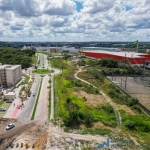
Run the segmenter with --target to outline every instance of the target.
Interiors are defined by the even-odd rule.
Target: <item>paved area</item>
[[[49,81],[48,83],[49,79],[49,77],[47,74],[43,79],[41,89],[39,98],[37,107],[36,112],[35,119],[33,120],[41,122],[47,121],[48,117],[48,110],[47,112],[48,108],[48,95],[49,89],[46,87],[49,86]]]
[[[123,89],[127,92],[133,97],[138,99],[140,103],[148,109],[150,110],[150,87],[146,84],[140,80],[135,79],[134,81],[134,77],[126,77],[128,78],[120,76],[114,77],[113,78],[110,76],[106,77],[108,78],[112,81],[117,85]],[[126,80],[126,85],[125,83]]]
[[[9,108],[3,117],[4,118],[11,118],[18,119],[18,121],[22,122],[29,121],[31,117],[32,113],[32,111],[34,107],[36,96],[31,95],[31,97],[29,97],[23,101],[23,105],[24,104],[22,107],[22,102],[19,96],[19,93],[23,85],[19,86],[19,87],[15,89],[16,97],[16,98],[13,103],[11,103]],[[31,88],[31,92],[33,93],[37,93],[39,87],[40,79],[41,77],[37,75],[35,78],[34,82]]]

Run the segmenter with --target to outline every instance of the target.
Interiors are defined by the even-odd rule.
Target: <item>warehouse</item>
[[[99,59],[104,58],[110,58],[124,62],[129,63],[133,65],[140,65],[140,66],[150,62],[150,54],[141,53],[131,52],[122,52],[117,49],[108,48],[106,49],[105,47],[105,50],[101,49],[100,50],[97,48],[93,50],[93,46],[90,51],[90,47],[89,46],[88,50],[84,50],[82,47],[80,51],[79,49],[79,53],[80,53],[86,56],[87,57]]]

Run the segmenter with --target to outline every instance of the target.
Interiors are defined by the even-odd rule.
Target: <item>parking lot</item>
[[[127,92],[133,97],[138,99],[140,103],[148,109],[150,110],[150,88],[149,84],[147,84],[139,79],[134,79],[134,77],[130,77],[116,76],[107,76],[107,78],[108,78],[121,88]]]
[[[0,118],[3,118],[4,115],[8,109],[10,107],[11,103],[6,103],[6,101],[4,101],[4,104],[0,106],[1,107],[7,108],[6,109],[6,111],[0,111]]]

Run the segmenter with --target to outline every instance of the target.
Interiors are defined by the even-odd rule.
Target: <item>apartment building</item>
[[[1,87],[5,87],[14,86],[21,78],[22,77],[21,72],[22,72],[21,69],[21,65],[1,65],[0,68],[0,85]]]

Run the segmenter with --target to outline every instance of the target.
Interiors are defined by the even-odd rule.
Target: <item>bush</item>
[[[100,60],[100,64],[102,67],[113,68],[118,68],[119,67],[118,63],[119,62],[115,60],[110,58],[103,58]]]
[[[129,130],[135,129],[135,123],[131,121],[126,121],[128,122],[124,125],[129,129],[131,129]]]

